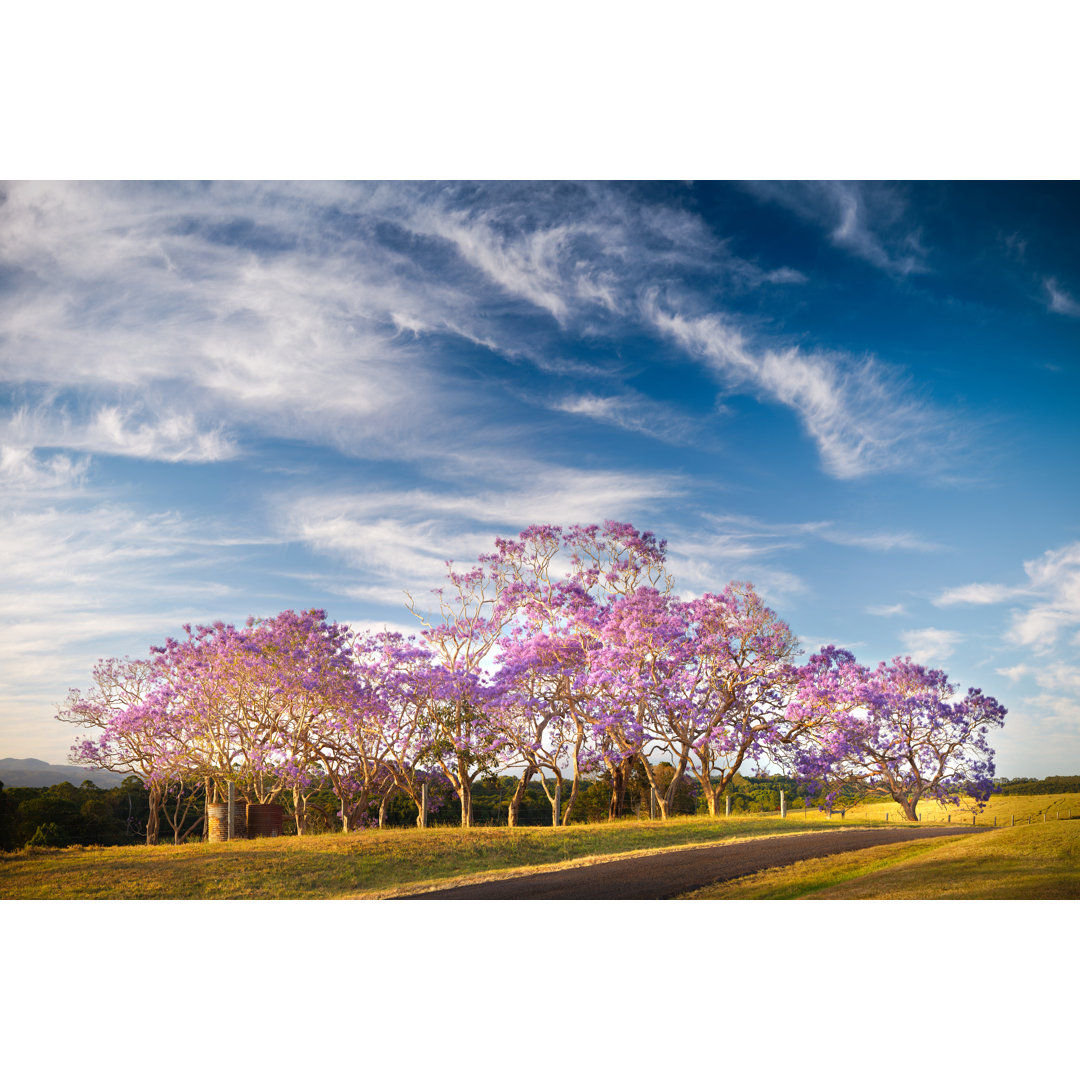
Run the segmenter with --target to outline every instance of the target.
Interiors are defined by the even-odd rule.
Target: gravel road
[[[807,859],[911,840],[956,835],[972,835],[971,828],[911,828],[857,829],[787,835],[621,859],[591,865],[414,894],[400,899],[531,900],[643,900],[666,899],[715,883]]]

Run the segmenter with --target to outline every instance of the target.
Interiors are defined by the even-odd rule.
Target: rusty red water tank
[[[262,837],[281,837],[283,829],[283,810],[280,805],[272,804],[260,804],[248,803],[247,808],[246,824],[247,828],[247,836],[252,839]]]
[[[210,842],[224,841],[228,840],[228,802],[207,803],[208,825],[208,838]],[[246,816],[246,803],[237,799],[235,803],[235,814],[234,839],[243,839],[247,837]]]

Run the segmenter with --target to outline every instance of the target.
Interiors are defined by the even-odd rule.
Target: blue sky
[[[999,775],[1080,773],[1080,514],[1077,507],[1080,187],[1069,184],[140,184],[5,185],[0,224],[0,755],[64,761],[74,733],[52,719],[69,686],[85,687],[97,656],[141,654],[185,623],[318,606],[351,625],[416,629],[402,601],[439,585],[446,557],[465,562],[528,524],[627,520],[666,537],[679,591],[698,595],[736,579],[753,581],[810,650],[832,640],[869,663],[908,653],[998,697],[1010,710],[996,744]]]

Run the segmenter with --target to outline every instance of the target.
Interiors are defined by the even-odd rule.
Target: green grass
[[[752,815],[712,821],[703,817],[687,817],[664,822],[635,821],[554,829],[493,827],[372,830],[354,833],[182,846],[38,849],[0,855],[0,898],[41,899],[315,899],[385,895],[403,887],[415,888],[461,879],[636,852],[789,832],[838,828],[839,818],[830,822],[819,815],[807,821]]]
[[[686,899],[1080,899],[1080,819],[1057,822],[1057,820],[959,837],[914,841],[793,864],[687,894]]]

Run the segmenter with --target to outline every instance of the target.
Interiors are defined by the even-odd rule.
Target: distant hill
[[[25,759],[5,758],[0,760],[0,781],[6,787],[47,787],[67,781],[78,787],[88,779],[101,788],[117,787],[125,777],[103,770],[95,770],[77,766],[51,764],[37,759]]]

